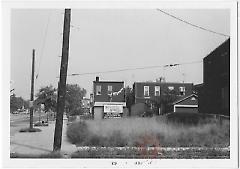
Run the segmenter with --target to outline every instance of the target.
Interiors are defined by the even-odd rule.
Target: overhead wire
[[[115,70],[103,71],[94,72],[78,73],[73,73],[66,76],[81,76],[85,75],[100,74],[111,73],[127,71],[134,70],[139,70],[150,69],[163,67],[162,68],[168,67],[172,67],[182,65],[193,64],[202,62],[204,61],[192,61],[194,62],[179,63],[166,65],[150,66],[134,68],[119,69]],[[156,9],[159,11],[167,15],[184,23],[199,29],[206,31],[222,36],[226,37],[230,37],[230,36],[225,34],[214,31],[203,27],[198,25],[193,24],[185,20],[171,14],[160,9]],[[79,30],[80,28],[81,27],[77,26],[71,24],[70,27]]]
[[[163,65],[149,66],[144,67],[132,68],[119,69],[115,70],[103,71],[94,72],[78,73],[73,73],[66,76],[81,76],[85,75],[100,74],[111,73],[120,72],[134,70],[140,70],[149,69],[156,68],[167,67],[171,67],[183,65],[192,64],[200,63],[203,61],[194,61],[192,62],[186,62],[184,63],[170,64]]]
[[[157,10],[169,16],[182,22],[189,25],[199,29],[213,33],[218,35],[226,37],[230,37],[230,36],[225,34],[214,31],[203,27],[198,25],[193,24],[185,20],[171,14],[165,11],[158,8],[157,9]]]

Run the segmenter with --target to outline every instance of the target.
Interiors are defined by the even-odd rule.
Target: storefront
[[[127,114],[126,102],[95,102],[93,109],[94,119],[96,120],[112,118],[120,118],[124,116],[123,113]]]
[[[104,105],[104,113],[103,118],[121,118],[123,115],[123,105],[111,105],[108,104]]]

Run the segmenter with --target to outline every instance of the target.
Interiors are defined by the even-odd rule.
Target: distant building
[[[140,104],[145,104],[149,102],[152,98],[157,96],[162,97],[164,97],[169,94],[173,94],[179,98],[183,98],[192,94],[193,90],[193,83],[180,83],[160,82],[135,82],[133,85],[133,89],[135,100],[135,104],[140,105],[138,106],[144,107]],[[158,112],[161,114],[167,113],[163,109]],[[132,107],[138,109],[140,109],[135,106]],[[133,114],[135,114],[134,109],[133,110]],[[143,112],[146,110],[142,110]]]
[[[194,94],[193,94],[191,95],[190,95],[186,97],[182,98],[178,100],[173,103],[174,108],[174,112],[179,112],[179,113],[183,112],[190,113],[198,113],[198,96]]]
[[[193,87],[193,83],[178,83],[160,82],[135,82],[133,85],[133,89],[135,97],[135,103],[147,103],[145,102],[151,98],[151,97],[156,96],[164,95],[165,93],[170,92],[174,93],[179,96],[182,97],[188,96],[188,95],[192,94]]]
[[[88,98],[83,97],[82,102],[82,108],[90,108],[90,99]]]
[[[93,93],[92,97],[93,103],[92,102],[93,109],[92,113],[94,114],[94,119],[112,118],[121,117],[122,117],[125,112],[126,114],[126,104],[125,100],[124,83],[123,81],[100,81],[98,76],[94,82],[93,83]]]
[[[229,117],[230,113],[230,94],[229,96],[230,88],[230,39],[228,39],[222,44],[213,51],[207,56],[203,59],[203,84],[196,87],[197,89],[198,94],[199,98],[199,109],[200,113],[217,114],[228,115]]]
[[[82,106],[83,114],[85,115],[89,115],[90,113],[90,99],[85,97],[84,96],[82,100],[81,103],[82,101]]]

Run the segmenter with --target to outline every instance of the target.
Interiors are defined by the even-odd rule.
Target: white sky
[[[73,9],[71,21],[70,44],[68,74],[75,73],[82,73],[103,71],[150,66],[199,61],[227,39],[221,36],[197,29],[172,18],[154,9],[116,9],[112,10],[94,9]],[[50,85],[57,86],[60,64],[60,58],[62,46],[62,35],[64,10],[30,9],[16,9],[12,10],[11,21],[11,79],[13,82],[10,87],[15,89],[15,94],[29,100],[30,94],[30,88],[32,48],[36,49],[36,74],[40,73],[35,84],[35,94],[41,86]],[[68,77],[67,83],[76,83],[88,90],[87,97],[92,90],[92,81],[95,80],[95,76],[99,76],[101,80],[123,80],[128,85],[132,86],[134,81],[141,81],[154,80],[158,77],[165,75],[167,81],[172,82],[192,82],[195,84],[202,83],[203,74],[202,63],[179,66],[172,68],[160,68],[130,71],[115,73]],[[221,9],[197,9],[187,10],[180,9],[176,10],[164,10],[194,24],[225,34],[230,34],[230,11]],[[181,74],[185,73],[185,77]]]

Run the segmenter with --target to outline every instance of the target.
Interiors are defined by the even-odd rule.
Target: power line
[[[156,9],[159,11],[171,17],[187,24],[199,29],[213,33],[218,35],[226,37],[230,37],[230,36],[225,34],[214,31],[200,26],[193,24],[187,21],[175,16],[160,9]]]
[[[36,76],[36,80],[38,78],[40,70],[42,58],[45,47],[47,34],[48,30],[49,22],[50,20],[51,10],[48,15],[47,25],[46,26],[44,36],[43,42],[40,55],[40,58],[38,70]]]
[[[183,65],[193,64],[200,63],[203,61],[192,61],[194,62],[189,62],[174,64],[161,65],[155,66],[148,66],[144,67],[132,68],[121,69],[115,70],[103,71],[95,72],[79,73],[73,73],[66,76],[82,76],[84,75],[99,74],[111,73],[120,72],[134,70],[139,70],[150,69],[154,68],[167,67],[171,67]]]

